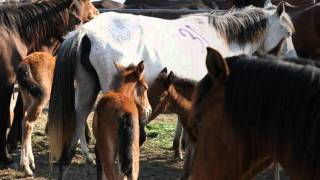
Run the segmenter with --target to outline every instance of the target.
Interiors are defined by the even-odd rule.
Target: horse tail
[[[119,120],[118,133],[119,153],[119,158],[121,166],[121,171],[128,177],[130,177],[132,172],[132,167],[133,157],[132,153],[133,137],[133,132],[134,134],[133,127],[133,119],[131,114],[130,113],[126,113],[122,115],[122,116]]]
[[[75,31],[68,35],[65,40],[62,44],[59,50],[57,55],[51,94],[50,98],[48,120],[49,118],[48,127],[49,144],[50,154],[50,163],[54,160],[59,160],[63,152],[68,149],[71,144],[71,139],[74,134],[76,121],[75,118],[75,100],[74,79],[76,68],[76,64],[81,58],[81,43],[85,36],[88,40],[85,30],[80,28],[79,30]]]
[[[19,83],[20,88],[22,88],[28,92],[34,97],[39,99],[43,97],[44,95],[44,91],[40,84],[34,80],[33,76],[31,72],[30,66],[29,64],[25,62],[21,62],[18,67],[16,73],[17,79],[18,85]]]

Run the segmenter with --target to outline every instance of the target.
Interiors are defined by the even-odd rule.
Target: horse
[[[309,58],[316,60],[319,60],[320,54],[319,55],[320,49],[319,50],[320,42],[320,36],[318,32],[320,25],[319,18],[318,20],[320,9],[320,3],[312,2],[308,2],[300,1],[305,3],[298,4],[296,3],[289,4],[291,3],[285,3],[286,10],[291,17],[293,23],[296,28],[296,32],[293,35],[293,44],[297,52],[300,57]],[[241,5],[233,4],[239,7],[247,5],[255,5],[263,8],[263,3],[265,3],[265,0],[258,0],[259,4],[258,4],[253,1],[249,1],[240,6]],[[310,23],[305,24],[306,21]],[[302,23],[305,26],[301,26]]]
[[[185,0],[173,1],[169,0],[163,1],[143,1],[129,0],[124,1],[124,5],[123,9],[179,9],[200,10],[212,10],[217,9],[217,7],[214,2],[210,3],[205,2],[201,0]],[[139,12],[140,15],[141,13],[146,16],[156,17],[160,18],[169,19],[175,19],[179,18],[184,15],[181,13],[175,13],[155,12]]]
[[[110,0],[102,0],[100,1],[94,1],[92,2],[95,7],[98,8],[114,9],[121,9],[123,6],[123,4],[119,2]]]
[[[45,52],[34,52],[29,55],[23,59],[18,66],[16,71],[17,81],[20,91],[22,99],[23,105],[23,115],[24,115],[22,123],[23,131],[21,140],[22,144],[21,154],[20,159],[20,166],[28,175],[32,176],[33,174],[31,169],[35,170],[34,155],[33,157],[31,138],[32,133],[34,125],[39,116],[45,107],[48,103],[51,91],[53,78],[53,74],[55,66],[56,58],[49,53]],[[89,136],[89,131],[88,124],[86,124],[86,137],[87,143]]]
[[[155,81],[151,85],[148,92],[149,101],[152,107],[153,111],[148,120],[148,123],[155,118],[160,114],[165,113],[173,113],[177,114],[179,118],[177,124],[181,124],[183,128],[187,128],[186,124],[189,117],[189,112],[191,108],[191,97],[197,82],[175,76],[172,71],[167,75],[167,68],[164,68],[159,74]],[[174,150],[176,159],[182,159],[181,144],[182,139],[177,139],[179,140],[174,139]],[[179,127],[179,125],[176,126]]]
[[[137,63],[134,59],[143,59],[146,67],[145,77],[149,85],[154,81],[160,71],[165,67],[173,71],[178,76],[196,81],[201,79],[207,72],[204,61],[206,56],[206,46],[214,47],[220,50],[225,57],[246,53],[250,54],[258,50],[268,51],[276,46],[281,39],[290,37],[294,29],[288,16],[284,10],[284,6],[280,4],[277,9],[268,10],[260,8],[250,7],[239,10],[232,10],[219,17],[214,14],[200,14],[187,16],[176,20],[165,20],[156,18],[111,12],[101,14],[81,27],[67,35],[58,53],[49,106],[49,145],[53,158],[58,160],[59,168],[59,177],[63,178],[74,154],[75,145],[79,138],[84,140],[84,125],[88,115],[93,106],[99,90],[105,93],[110,89],[111,78],[116,71],[112,64],[112,59],[125,66],[132,63]],[[74,92],[74,79],[78,88]],[[196,69],[197,73],[189,73]]]
[[[209,48],[206,63],[209,72],[199,83],[193,100],[191,118],[197,124],[197,139],[192,154],[189,179],[250,179],[272,162],[279,162],[287,173],[292,179],[319,179],[319,165],[320,161],[318,140],[320,132],[317,104],[319,98],[320,78],[319,64],[309,60],[290,58],[280,59],[272,56],[258,57],[244,55],[225,58],[217,51]]]
[[[139,158],[140,154],[139,137],[139,121],[145,121],[151,112],[151,107],[149,103],[147,93],[148,85],[144,79],[143,74],[144,66],[142,61],[136,66],[132,65],[125,67],[119,64],[115,63],[117,69],[119,74],[114,77],[112,87],[113,91],[106,93],[101,99],[98,104],[94,114],[93,123],[92,127],[96,141],[97,167],[101,164],[103,173],[97,172],[99,180],[102,176],[106,179],[138,179],[139,169]],[[115,159],[119,159],[118,163]],[[102,169],[98,167],[97,169]]]
[[[226,3],[227,8],[230,8],[234,6],[238,8],[242,8],[246,6],[253,5],[257,7],[263,7],[265,3],[265,0],[227,0]],[[314,4],[317,3],[317,0],[284,0],[282,1],[286,2],[295,6],[300,6],[309,5],[309,6]],[[271,3],[277,4],[281,2],[282,0],[270,0],[273,2]]]
[[[0,130],[0,161],[10,165],[13,161],[7,150],[7,140],[6,136],[7,124],[10,118],[10,99],[16,77],[15,70],[18,64],[27,54],[36,50],[41,50],[50,47],[51,51],[57,46],[57,42],[61,42],[62,36],[72,29],[80,23],[85,22],[93,18],[97,14],[96,10],[89,1],[75,0],[68,0],[64,1],[40,2],[39,3],[9,6],[5,5],[0,7],[0,27],[1,31],[0,40],[0,63],[1,67],[0,78],[0,117],[1,121]],[[22,112],[22,101],[18,99],[18,104],[20,108],[20,112]],[[13,125],[20,123],[15,123],[16,119],[15,117]]]

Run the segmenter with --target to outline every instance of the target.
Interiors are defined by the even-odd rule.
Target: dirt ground
[[[173,151],[170,149],[171,143],[165,147],[158,146],[154,141],[164,138],[159,135],[159,136],[153,139],[149,139],[141,150],[140,167],[140,174],[139,179],[146,180],[164,180],[179,179],[183,170],[183,162],[175,160]],[[46,122],[47,112],[45,111],[37,122],[32,139],[33,139],[33,150],[35,157],[36,167],[34,179],[38,180],[51,178],[56,179],[57,175],[57,170],[56,166],[53,166],[53,170],[50,175],[50,167],[48,161],[49,160],[47,138],[45,135],[44,129]],[[73,160],[71,168],[69,170],[68,179],[73,180],[87,180],[96,179],[96,174],[95,165],[85,163],[83,158],[79,149],[77,150],[76,156]],[[8,169],[0,170],[0,179],[33,179],[29,177],[26,177],[24,173],[18,170]],[[176,121],[176,115],[160,115],[153,123],[166,123],[171,124],[173,128]],[[273,179],[273,174],[271,170],[269,170],[257,177],[256,180],[262,180]],[[16,159],[16,161],[19,165],[19,150],[13,154]],[[92,141],[89,146],[91,152],[94,153],[93,149],[94,147],[94,141]],[[173,139],[173,129],[169,137]],[[90,120],[92,117],[92,113],[91,115]]]

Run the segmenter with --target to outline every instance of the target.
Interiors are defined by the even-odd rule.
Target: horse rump
[[[132,173],[132,165],[133,159],[132,150],[134,132],[133,128],[133,118],[131,114],[129,113],[124,113],[120,118],[118,122],[119,122],[118,129],[118,138],[119,154],[119,158],[121,166],[121,171],[128,177],[130,177]]]
[[[42,87],[35,81],[32,75],[31,70],[29,64],[25,63],[26,62],[21,62],[18,67],[16,72],[18,84],[19,84],[20,88],[22,88],[28,92],[34,97],[39,99],[43,97],[44,96],[44,92]]]

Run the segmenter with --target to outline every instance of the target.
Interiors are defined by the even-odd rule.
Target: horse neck
[[[170,109],[182,118],[184,119],[188,119],[189,114],[191,109],[191,101],[189,101],[186,97],[182,96],[179,92],[178,93],[174,86],[171,86],[168,92],[168,96],[170,103]]]
[[[20,13],[16,16],[21,16],[21,20],[20,24],[17,24],[18,29],[18,33],[23,41],[29,48],[29,52],[37,51],[42,50],[49,51],[47,52],[53,51],[58,42],[59,45],[62,38],[62,36],[66,34],[69,27],[66,23],[69,21],[67,16],[68,12],[67,8],[64,3],[58,3],[47,7],[49,9],[41,9],[42,13],[34,13],[28,16],[28,18],[22,17],[24,15],[22,7]],[[55,23],[59,23],[59,27],[63,28],[61,29],[56,28],[58,24]],[[25,26],[29,26],[26,30]],[[46,4],[42,5],[46,6]]]

